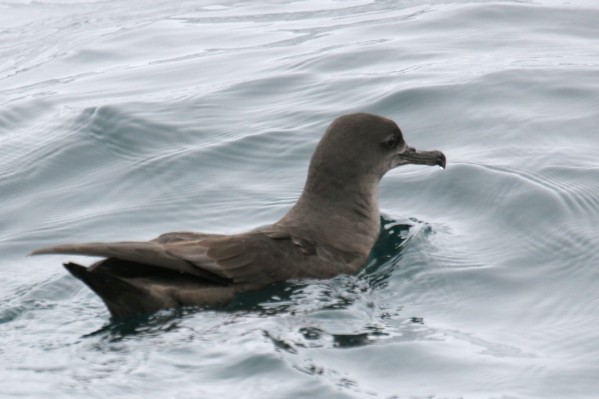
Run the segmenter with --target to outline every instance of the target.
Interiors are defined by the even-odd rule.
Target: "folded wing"
[[[32,252],[32,255],[49,254],[67,254],[93,256],[112,258],[154,266],[192,275],[205,279],[221,283],[228,281],[233,283],[259,285],[291,278],[297,275],[297,270],[314,251],[306,250],[306,244],[300,245],[299,241],[284,233],[266,234],[260,230],[242,234],[229,236],[182,232],[164,234],[153,240],[146,242],[126,242],[69,244],[40,249]]]

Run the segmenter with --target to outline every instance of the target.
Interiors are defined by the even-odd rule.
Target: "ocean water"
[[[553,398],[599,398],[599,7],[595,1],[369,1],[365,0],[231,1],[12,1],[0,2],[0,397],[5,398]],[[285,283],[241,297],[227,309],[165,311],[135,320],[114,323],[98,298],[60,266],[66,260],[93,261],[69,256],[26,257],[32,249],[59,243],[108,240],[146,240],[168,231],[238,232],[275,221],[289,209],[302,189],[310,155],[326,126],[338,115],[356,111],[374,112],[398,121],[409,144],[418,148],[443,150],[448,158],[447,170],[412,166],[392,170],[380,184],[383,229],[365,271],[328,280]]]

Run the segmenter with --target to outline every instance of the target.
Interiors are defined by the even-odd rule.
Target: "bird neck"
[[[348,220],[354,222],[358,222],[365,219],[378,218],[379,213],[377,200],[378,184],[369,184],[365,182],[362,184],[343,185],[336,181],[323,185],[307,184],[298,201],[296,206],[303,208],[308,208],[312,212],[330,217],[336,214],[342,216]]]
[[[309,178],[302,194],[294,206],[278,223],[299,234],[317,238],[320,241],[346,252],[357,253],[367,256],[378,236],[380,227],[380,219],[377,198],[378,180],[370,182],[366,180],[353,184],[340,185],[338,181],[327,179],[326,184],[321,184],[322,179],[311,180]]]

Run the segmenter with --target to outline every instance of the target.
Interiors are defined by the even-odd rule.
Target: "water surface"
[[[0,4],[0,241],[3,256],[0,265],[0,392],[2,397],[103,398],[107,397],[336,398],[596,398],[599,391],[599,297],[598,293],[599,138],[599,7],[592,1],[434,1],[341,1],[233,2],[89,1],[8,1]],[[92,261],[68,256],[25,257],[36,248],[63,242],[150,239],[165,231],[188,230],[229,234],[272,222],[289,210],[302,188],[310,154],[327,125],[338,115],[356,111],[374,112],[398,121],[408,142],[418,148],[444,150],[449,162],[446,170],[409,166],[389,172],[379,188],[384,230],[366,269],[356,276],[283,284],[240,297],[224,311],[171,310],[124,323],[113,323],[99,299],[59,266],[63,260]]]

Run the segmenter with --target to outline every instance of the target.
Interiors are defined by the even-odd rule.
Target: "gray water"
[[[264,3],[257,1],[2,1],[0,10],[0,397],[108,398],[599,398],[599,234],[599,5],[594,1],[365,1],[307,0]],[[448,158],[447,170],[412,166],[393,170],[382,181],[379,194],[384,227],[365,272],[324,281],[292,282],[241,297],[227,309],[166,311],[138,320],[114,323],[98,298],[60,266],[67,259],[89,263],[94,259],[65,256],[25,257],[34,248],[67,242],[150,239],[166,231],[238,232],[274,221],[285,213],[301,191],[310,155],[326,126],[338,115],[355,111],[373,112],[397,120],[409,144],[418,148],[443,150]]]

